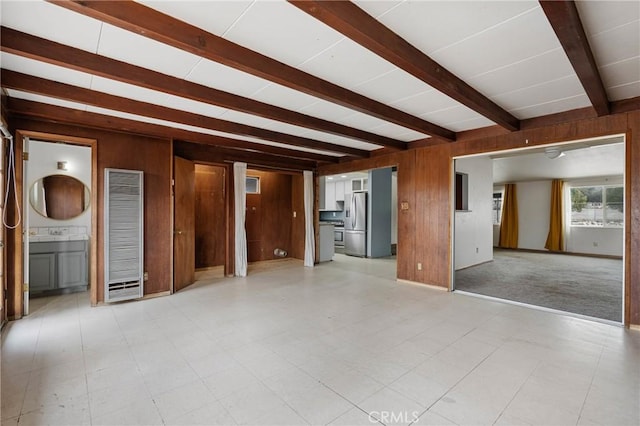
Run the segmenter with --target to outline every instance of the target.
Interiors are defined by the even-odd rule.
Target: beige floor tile
[[[311,269],[301,267],[298,262],[281,262],[275,268],[258,267],[246,278],[220,278],[195,285],[169,297],[90,308],[88,295],[67,295],[34,302],[31,316],[8,324],[2,332],[2,422],[79,424],[369,424],[369,413],[387,424],[410,423],[417,414],[417,424],[498,424],[502,425],[575,424],[639,424],[640,334],[617,327],[394,281],[394,263],[341,256],[334,262]]]

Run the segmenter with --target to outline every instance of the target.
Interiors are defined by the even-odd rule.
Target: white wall
[[[624,236],[622,228],[599,228],[577,227],[570,227],[569,236],[567,243],[567,251],[577,253],[581,253],[620,256],[623,256],[623,238]]]
[[[86,147],[56,143],[43,142],[31,140],[28,145],[29,159],[27,163],[27,189],[30,190],[36,180],[54,174],[62,174],[71,176],[83,182],[87,187],[91,189],[91,149]],[[39,227],[55,227],[84,226],[90,233],[91,225],[91,206],[82,214],[74,219],[66,220],[57,220],[44,217],[35,211],[29,203],[28,211],[30,228]],[[68,171],[57,170],[57,161],[67,161]]]
[[[518,226],[519,232],[518,243],[518,247],[524,249],[544,250],[549,228],[550,212],[551,182],[549,179],[544,181],[526,182],[516,182],[516,190],[518,205]]]
[[[460,269],[493,260],[492,244],[493,240],[492,212],[493,176],[492,160],[487,157],[475,157],[456,160],[456,171],[468,174],[468,211],[455,213],[455,270]]]

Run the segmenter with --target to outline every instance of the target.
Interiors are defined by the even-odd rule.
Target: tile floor
[[[249,278],[206,278],[173,296],[91,308],[86,293],[34,300],[32,316],[8,324],[2,335],[2,425],[75,424],[110,425],[132,424],[159,425],[222,424],[321,425],[422,424],[575,425],[640,425],[640,333],[618,327],[395,281],[395,261],[360,259],[337,255],[334,261],[309,270],[296,261],[276,262],[267,267],[252,267]]]

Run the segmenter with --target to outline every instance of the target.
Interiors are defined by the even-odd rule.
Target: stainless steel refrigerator
[[[367,192],[353,192],[351,196],[347,213],[347,217],[345,217],[345,254],[355,256],[366,257],[367,233]]]

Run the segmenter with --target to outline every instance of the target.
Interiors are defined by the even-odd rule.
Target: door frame
[[[234,252],[235,248],[234,229],[234,220],[233,201],[234,197],[233,182],[233,164],[228,162],[214,162],[198,160],[176,153],[172,146],[171,169],[172,180],[175,181],[175,175],[174,158],[178,156],[193,162],[196,165],[203,165],[220,167],[224,169],[225,173],[224,179],[225,191],[224,203],[225,215],[225,251],[224,274],[227,278],[233,276],[235,272],[235,265]],[[171,193],[172,197],[171,201],[172,217],[172,231],[175,227],[175,188],[172,184],[172,189]],[[172,261],[172,268],[171,293],[175,293],[175,287],[173,265]],[[172,236],[172,252],[175,250]]]
[[[630,173],[631,163],[630,132],[622,133],[614,133],[586,138],[568,139],[561,142],[556,142],[525,147],[500,150],[489,150],[472,154],[455,156],[451,158],[450,205],[451,222],[450,231],[450,246],[451,266],[449,291],[455,291],[455,219],[455,189],[456,159],[488,156],[501,152],[521,152],[525,154],[528,150],[544,148],[546,146],[572,145],[581,141],[604,139],[620,136],[623,140],[624,148],[624,163],[622,172],[624,189],[624,217],[622,261],[622,293],[621,320],[620,324],[629,327],[630,321],[630,276],[629,272],[630,252],[630,234],[631,212],[628,206],[631,192]],[[565,313],[569,316],[574,314],[570,312]],[[601,322],[609,323],[608,319]],[[594,317],[594,321],[599,320]]]
[[[91,222],[90,245],[90,296],[91,306],[97,306],[97,240],[98,232],[97,228],[98,206],[98,181],[97,140],[72,136],[24,130],[16,130],[14,142],[15,152],[16,192],[24,196],[25,192],[29,188],[24,188],[23,142],[25,137],[46,142],[62,142],[73,145],[87,146],[91,148],[91,207]],[[17,228],[12,231],[12,244],[14,249],[12,259],[7,261],[12,263],[13,275],[7,278],[12,278],[11,286],[13,291],[12,299],[7,301],[12,307],[13,314],[9,319],[18,319],[23,316],[24,304],[24,294],[23,290],[24,280],[24,249],[23,245],[24,235],[24,222],[21,221]],[[18,208],[23,218],[25,214],[24,202],[22,206],[12,206]]]
[[[235,271],[234,266],[234,243],[235,241],[233,232],[234,230],[233,197],[233,178],[232,180],[233,166],[229,163],[219,163],[194,160],[193,161],[195,165],[200,165],[218,167],[222,168],[224,171],[224,182],[225,192],[224,199],[225,221],[225,252],[223,270],[224,275],[227,277],[233,276]]]

